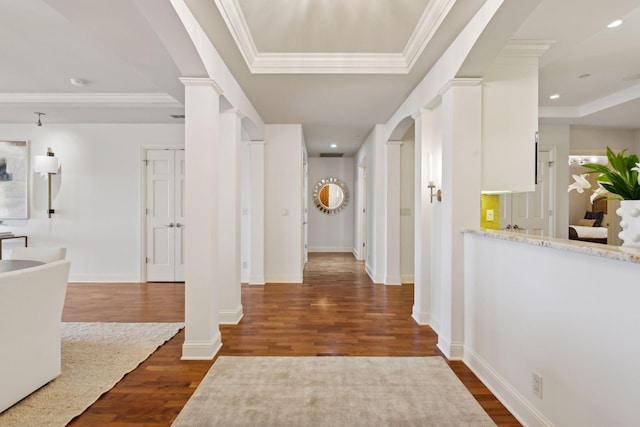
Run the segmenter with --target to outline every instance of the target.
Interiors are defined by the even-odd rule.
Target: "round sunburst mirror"
[[[313,192],[313,200],[317,209],[326,214],[337,214],[347,206],[349,198],[349,193],[348,188],[344,182],[339,179],[331,177],[320,180],[314,187]]]

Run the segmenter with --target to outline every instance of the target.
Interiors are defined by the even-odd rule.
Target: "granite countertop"
[[[461,232],[498,239],[523,243],[538,246],[546,247],[589,255],[636,263],[640,263],[640,249],[635,250],[630,248],[565,239],[527,235],[521,233],[484,229],[479,230],[475,229],[465,229]]]

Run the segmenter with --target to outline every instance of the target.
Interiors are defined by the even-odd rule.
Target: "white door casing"
[[[184,281],[184,150],[162,149],[151,149],[146,152],[146,281]]]

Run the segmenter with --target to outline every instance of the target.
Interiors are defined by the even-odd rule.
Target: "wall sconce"
[[[433,154],[429,154],[429,185],[427,186],[430,190],[430,201],[432,204],[435,197],[440,203],[442,200],[442,192],[439,188],[434,194],[434,189],[436,188],[434,176],[435,176],[435,169],[434,163]]]
[[[59,164],[58,160],[54,155],[50,148],[48,148],[46,156],[36,156],[35,161],[35,172],[39,173],[43,176],[47,176],[48,186],[48,218],[51,218],[51,214],[55,212],[51,207],[52,203],[51,194],[51,175],[57,173],[59,168]]]

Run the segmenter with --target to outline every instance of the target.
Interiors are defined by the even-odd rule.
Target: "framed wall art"
[[[28,218],[28,193],[29,149],[28,141],[4,141],[0,140],[0,219],[24,219]]]

